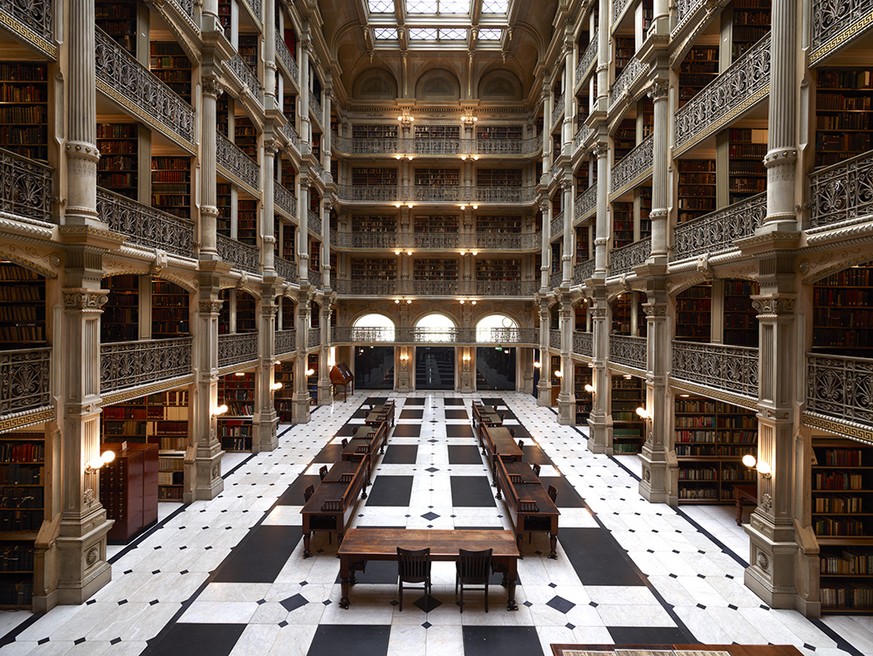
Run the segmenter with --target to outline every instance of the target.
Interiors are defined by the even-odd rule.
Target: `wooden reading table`
[[[516,538],[520,551],[524,532],[534,530],[547,530],[550,538],[550,547],[549,558],[555,559],[558,530],[558,519],[560,512],[537,477],[527,463],[517,462],[508,462],[502,458],[497,458],[494,473],[498,489],[497,498],[504,496],[516,534]]]
[[[362,497],[366,496],[366,486],[369,481],[369,455],[365,454],[361,461],[348,463],[355,466],[353,472],[337,470],[335,477],[339,478],[339,482],[328,482],[327,478],[331,478],[331,471],[316,488],[313,494],[301,510],[303,527],[304,558],[311,556],[310,547],[311,532],[316,531],[336,531],[338,544],[342,543],[346,526],[353,516],[359,493]]]
[[[502,458],[509,461],[521,461],[523,457],[523,451],[508,428],[500,426],[489,426],[480,424],[479,430],[480,442],[482,446],[482,454],[487,456],[493,473],[495,472],[497,458]]]
[[[390,401],[381,405],[376,405],[372,406],[365,419],[366,425],[376,425],[383,422],[386,422],[393,426],[395,425],[395,411],[396,407],[394,401]]]
[[[472,408],[472,419],[473,427],[476,428],[478,424],[483,424],[493,426],[500,426],[503,422],[502,416],[495,406],[488,406],[473,402]]]
[[[520,555],[515,538],[511,531],[497,530],[452,530],[369,528],[350,528],[336,553],[340,557],[341,594],[340,607],[346,609],[350,606],[349,593],[350,585],[355,583],[354,571],[361,569],[362,564],[370,560],[397,561],[397,547],[414,550],[430,548],[431,561],[457,561],[460,548],[471,550],[493,549],[492,560],[495,570],[503,573],[505,586],[507,590],[507,610],[518,610],[515,600],[515,590],[517,574],[517,560]]]

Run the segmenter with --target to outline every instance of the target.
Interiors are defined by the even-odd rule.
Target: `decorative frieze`
[[[23,350],[0,351],[0,416],[51,406],[50,383],[51,348],[40,348]]]
[[[642,337],[623,335],[610,335],[609,356],[610,361],[618,364],[622,364],[642,370],[646,369],[647,338]]]
[[[258,333],[245,333],[241,334],[220,334],[218,337],[218,363],[220,367],[256,360],[258,357]]]
[[[740,239],[754,235],[757,228],[762,225],[766,214],[766,193],[762,193],[717,211],[700,217],[692,221],[678,225],[674,232],[674,246],[670,256],[670,261],[678,261],[705,254],[716,254],[737,248],[735,242]]]
[[[189,375],[192,371],[192,337],[100,344],[101,392],[109,391],[142,385],[160,380]]]
[[[0,150],[0,210],[15,215],[46,222],[52,222],[51,205],[53,194],[53,168],[39,162],[25,158],[5,149]]]
[[[684,342],[674,340],[671,377],[710,387],[730,391],[745,397],[757,398],[759,385],[758,348],[727,346],[720,344]]]
[[[112,230],[126,235],[132,243],[150,248],[160,249],[185,257],[194,257],[195,228],[194,223],[132,200],[126,197],[102,188],[97,188],[97,210],[101,220],[106,223]]]
[[[873,151],[869,151],[834,165],[818,170],[809,175],[810,190],[809,229],[824,228],[849,221],[869,220],[873,210]]]
[[[807,355],[807,381],[806,410],[844,421],[861,423],[869,427],[873,422],[873,360],[838,356],[811,354]]]

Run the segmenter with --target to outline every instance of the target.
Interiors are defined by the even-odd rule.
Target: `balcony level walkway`
[[[366,500],[357,507],[355,525],[419,528],[507,528],[507,511],[495,495],[468,420],[473,397],[503,406],[507,423],[525,443],[525,461],[541,463],[543,482],[557,486],[561,519],[557,560],[546,559],[547,536],[542,532],[523,542],[525,557],[519,564],[518,612],[506,612],[502,587],[492,585],[489,614],[484,612],[481,592],[469,594],[463,616],[454,603],[452,564],[434,564],[432,600],[410,592],[403,613],[396,608],[396,566],[370,562],[353,589],[351,610],[340,610],[336,545],[319,532],[313,540],[314,558],[303,560],[299,514],[304,486],[317,482],[319,465],[335,461],[341,438],[364,420],[359,408],[368,395],[359,391],[346,402],[316,409],[311,424],[282,427],[278,450],[246,457],[235,470],[225,461],[225,490],[217,499],[180,506],[153,531],[113,556],[113,580],[84,605],[57,607],[41,618],[17,611],[4,617],[6,630],[17,620],[23,623],[7,635],[0,654],[112,654],[162,656],[202,653],[213,656],[353,653],[357,656],[398,654],[536,656],[551,654],[550,643],[650,644],[691,643],[793,644],[806,655],[873,654],[873,637],[868,619],[835,618],[813,623],[794,611],[769,609],[743,585],[744,534],[731,520],[732,508],[677,510],[639,498],[636,459],[590,454],[580,429],[557,425],[552,409],[537,407],[533,396],[511,392],[394,394],[400,414]]]

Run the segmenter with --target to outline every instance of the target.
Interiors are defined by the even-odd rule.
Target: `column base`
[[[561,395],[558,399],[558,423],[561,425],[575,425],[576,413],[576,404],[575,400],[572,396],[568,397]]]
[[[795,568],[798,555],[798,545],[796,541],[774,539],[773,535],[793,536],[793,530],[789,528],[778,529],[772,525],[757,510],[753,512],[749,525],[743,526],[750,539],[750,566],[745,570],[744,584],[772,608],[797,608],[798,604],[813,606],[813,602],[805,602],[799,598],[795,583]]]
[[[196,475],[195,480],[194,498],[198,500],[209,500],[214,498],[224,490],[224,481],[221,477],[221,461],[223,454],[220,444],[216,441],[208,447],[202,447],[198,449],[194,462]]]
[[[98,503],[95,510],[80,519],[61,519],[60,534],[55,541],[58,551],[58,584],[54,593],[36,601],[34,606],[62,604],[82,604],[111,580],[111,567],[106,560],[106,536],[113,524],[114,520],[107,520],[105,509]]]
[[[588,450],[594,453],[611,455],[613,454],[612,439],[612,426],[607,422],[606,417],[598,417],[591,415],[588,420],[589,428]]]
[[[545,386],[539,385],[537,388],[537,405],[543,407],[551,407],[551,387],[547,385]]]
[[[329,381],[319,382],[317,390],[317,401],[318,405],[331,405],[333,402],[333,389],[331,383]]]
[[[257,433],[256,437],[253,441],[253,452],[268,451],[274,451],[278,446],[277,428],[279,421],[278,417],[274,410],[270,412],[263,412],[257,424]]]
[[[292,400],[292,420],[294,424],[308,423],[311,418],[311,408],[309,395],[301,398],[299,397]]]
[[[671,494],[672,490],[669,464],[666,460],[666,453],[662,451],[653,451],[644,445],[639,455],[642,465],[642,478],[639,484],[639,492],[649,503],[666,503],[675,507],[678,501],[676,494]]]

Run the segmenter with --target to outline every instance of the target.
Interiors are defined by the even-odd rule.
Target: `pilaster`
[[[332,302],[330,296],[325,296],[322,301],[319,326],[320,334],[319,367],[318,373],[319,377],[318,384],[318,405],[330,405],[333,400],[332,387],[329,375],[329,370],[330,328],[332,312]]]
[[[564,425],[575,425],[576,411],[576,402],[574,390],[574,367],[572,359],[572,345],[575,317],[571,297],[568,291],[559,292],[560,312],[561,348],[561,388],[558,398],[558,423]]]
[[[658,79],[653,82],[648,92],[654,106],[652,206],[649,216],[651,224],[651,252],[649,262],[666,265],[667,261],[668,173],[670,163],[668,155],[668,139],[669,121],[668,92],[669,86],[667,81]]]
[[[608,240],[610,232],[610,223],[608,209],[608,182],[610,173],[608,167],[608,149],[605,143],[597,143],[592,150],[592,154],[595,156],[598,176],[597,181],[597,195],[594,244],[595,248],[595,269],[593,277],[604,280],[607,274]]]
[[[563,237],[562,260],[562,287],[569,287],[573,281],[574,230],[573,232],[574,209],[573,184],[572,179],[564,178],[561,182],[561,187],[563,195],[562,208],[563,206]]]
[[[253,452],[272,451],[278,446],[277,428],[279,419],[275,409],[273,383],[274,383],[276,318],[278,306],[275,300],[280,290],[275,286],[266,282],[262,287],[262,296],[260,304],[259,351],[260,361],[257,376],[257,396],[258,404],[254,421],[257,436],[253,441]]]
[[[310,322],[310,300],[308,291],[301,290],[297,299],[296,350],[297,355],[294,366],[294,380],[295,388],[292,398],[292,418],[294,424],[310,422],[310,401],[307,372],[308,366],[308,334]]]
[[[540,333],[539,345],[540,355],[540,376],[537,388],[537,406],[551,407],[551,360],[549,354],[550,308],[550,300],[547,295],[539,294],[537,298]]]
[[[592,410],[589,416],[589,434],[588,447],[591,452],[612,454],[611,382],[607,362],[609,355],[609,332],[607,295],[606,288],[601,284],[597,284],[593,291],[590,312],[593,335],[592,385],[595,389],[592,398]]]

